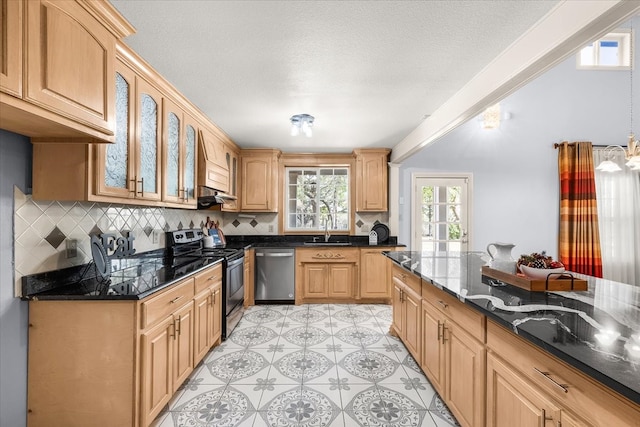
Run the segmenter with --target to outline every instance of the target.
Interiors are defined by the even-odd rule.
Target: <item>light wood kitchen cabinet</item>
[[[350,300],[355,298],[359,271],[359,249],[353,248],[344,249],[328,248],[320,249],[296,249],[296,290],[295,294],[296,304],[307,302],[325,302]]]
[[[359,298],[364,299],[369,299],[380,300],[387,303],[391,302],[392,295],[391,288],[391,275],[392,261],[382,254],[383,251],[394,251],[398,248],[386,247],[384,248],[360,248],[360,279]]]
[[[422,353],[420,365],[425,373],[447,404],[461,425],[469,427],[482,425],[484,421],[485,365],[485,351],[483,343],[474,338],[439,309],[423,298],[421,312],[423,330]]]
[[[230,199],[225,201],[220,209],[225,212],[240,212],[240,204],[238,200],[240,184],[240,152],[235,145],[229,143],[225,143],[225,160],[228,170],[229,179],[228,190],[228,194],[237,198],[234,200]]]
[[[147,332],[143,333],[140,340],[141,350],[143,356],[141,364],[142,368],[141,372],[142,384],[142,414],[143,420],[142,425],[146,425],[154,419],[171,397],[173,393],[172,371],[174,352],[175,323],[173,317],[167,317],[159,324]]]
[[[26,2],[26,80],[24,98],[51,111],[84,124],[106,134],[112,134],[114,129],[114,95],[115,91],[114,66],[116,47],[116,37],[86,9],[77,2],[65,1],[38,0]]]
[[[392,305],[393,303],[393,321],[392,326],[418,364],[420,364],[420,354],[422,339],[421,308],[420,279],[413,275],[405,273],[402,269],[394,265],[392,270],[393,292]]]
[[[241,189],[240,193],[241,199],[240,210],[252,212],[277,212],[278,208],[278,159],[280,155],[280,150],[264,149],[246,149],[241,151]]]
[[[22,68],[23,52],[22,48],[23,38],[22,32],[23,28],[23,2],[12,0],[0,0],[0,20],[2,31],[0,31],[0,91],[19,97],[22,97]]]
[[[141,401],[141,425],[146,426],[156,417],[177,389],[193,370],[194,364],[194,308],[195,282],[193,277],[173,286],[168,291],[160,293],[141,303],[141,337],[140,341],[141,353],[141,363],[140,367],[141,381],[140,397]]]
[[[213,345],[219,344],[221,336],[221,304],[222,282],[222,264],[218,264],[213,267],[195,275],[195,289],[196,295],[194,299],[194,358],[193,363],[195,367],[204,357]]]
[[[379,212],[388,210],[388,167],[387,165],[390,149],[359,149],[354,151],[356,158],[356,212]]]
[[[162,125],[163,129],[162,146],[162,200],[179,205],[191,204],[194,208],[196,206],[195,189],[196,144],[197,132],[197,125],[194,120],[173,102],[163,97],[163,118]]]
[[[115,121],[116,125],[115,132],[115,142],[111,144],[106,144],[95,147],[96,159],[95,172],[96,176],[95,189],[96,195],[124,199],[134,198],[132,181],[135,174],[134,164],[136,155],[135,123],[136,87],[136,75],[133,70],[117,59],[116,63],[115,86],[115,102],[116,106]]]
[[[534,400],[539,396],[551,402],[553,407],[559,410],[558,415],[553,415],[554,422],[548,421],[549,426],[557,426],[557,420],[564,427],[568,425],[589,426],[640,426],[640,408],[623,397],[591,379],[567,364],[536,347],[493,321],[487,321],[487,414],[488,426],[507,425],[499,421],[513,416],[507,405],[502,401],[497,393],[501,390],[514,390],[523,395],[525,399]],[[539,422],[536,426],[542,425],[540,408],[535,409],[539,412],[530,416],[535,421],[534,415],[538,417]],[[502,374],[508,370],[512,375]]]
[[[244,307],[255,305],[255,249],[248,249],[244,251],[244,288],[245,292],[244,299]]]
[[[198,161],[198,185],[205,186],[225,193],[229,193],[229,171],[226,161],[225,145],[223,140],[215,133],[206,128],[202,128],[199,134],[199,143],[198,148],[199,152]]]
[[[220,342],[222,315],[222,264],[219,263],[142,300],[77,300],[29,301],[28,410],[28,426],[34,427],[58,425],[68,427],[109,427],[113,426],[148,427],[210,348]]]
[[[0,71],[0,128],[32,137],[32,142],[74,142],[78,143],[113,142],[115,122],[114,115],[114,67],[117,40],[132,34],[135,30],[110,3],[81,0],[75,1],[27,0],[2,0],[1,8]]]
[[[546,398],[534,388],[530,386],[527,382],[522,380],[519,374],[491,353],[487,358],[487,427],[555,427],[560,425],[560,410],[552,401]]]

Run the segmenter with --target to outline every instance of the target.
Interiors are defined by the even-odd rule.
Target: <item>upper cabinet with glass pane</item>
[[[392,150],[386,149],[363,149],[354,151],[356,158],[356,212],[379,212],[388,210],[388,169],[387,164],[389,155]]]
[[[181,205],[188,204],[196,206],[195,191],[195,164],[196,158],[195,149],[196,145],[197,126],[191,117],[169,99],[164,98],[163,103],[164,117],[163,115],[162,172],[163,180],[162,201],[173,203]]]

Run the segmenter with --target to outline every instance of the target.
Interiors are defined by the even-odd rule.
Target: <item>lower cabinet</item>
[[[143,300],[91,300],[29,301],[28,403],[27,423],[29,427],[113,427],[148,427],[212,346],[220,342],[221,330],[222,263],[219,263]]]
[[[421,311],[421,317],[423,330],[420,366],[462,426],[477,426],[482,425],[484,420],[485,364],[485,349],[483,344],[459,326],[450,318],[426,300],[422,300]]]
[[[190,278],[172,287],[168,291],[152,297],[141,304],[141,309],[143,324],[147,325],[140,336],[141,361],[140,365],[141,385],[141,426],[148,426],[169,401],[173,394],[194,369],[194,279]]]
[[[194,299],[194,346],[193,361],[195,367],[204,357],[213,345],[219,344],[221,336],[221,304],[222,282],[222,266],[219,264],[212,268],[195,275],[195,285],[196,295]]]
[[[588,427],[601,426],[640,426],[640,406],[635,405],[556,358],[534,346],[510,331],[492,321],[487,321],[487,415],[488,427],[509,425],[561,427],[574,426]]]
[[[244,298],[244,308],[251,306],[255,304],[255,249],[248,249],[244,251],[244,289],[245,293]]]
[[[397,248],[364,248],[360,249],[360,282],[359,297],[362,299],[374,299],[383,301],[389,303],[392,297],[392,291],[390,286],[391,270],[391,260],[385,257],[382,253],[384,251],[393,251]]]
[[[393,281],[393,321],[392,326],[416,361],[420,363],[421,357],[420,352],[422,341],[421,302],[420,279],[410,274],[405,273],[402,269],[394,266],[392,271]]]
[[[487,425],[493,427],[531,427],[560,426],[560,412],[559,408],[523,380],[518,373],[510,368],[496,356],[490,354],[487,358]]]
[[[358,283],[359,263],[360,256],[359,249],[354,248],[344,249],[332,249],[296,249],[296,289],[295,296],[296,304],[308,302],[321,302],[344,301],[355,299],[357,290],[355,285]]]

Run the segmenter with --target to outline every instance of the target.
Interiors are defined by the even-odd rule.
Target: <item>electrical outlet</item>
[[[274,230],[274,229],[273,225],[269,225],[268,228],[268,232],[273,232]]]
[[[160,234],[160,230],[153,230],[152,235],[152,243],[157,244],[159,241]]]
[[[77,257],[77,240],[75,239],[67,239],[66,242],[66,258],[68,259]]]

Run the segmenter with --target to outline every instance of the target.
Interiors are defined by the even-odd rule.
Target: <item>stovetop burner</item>
[[[182,230],[167,232],[167,242],[169,250],[173,257],[224,257],[227,262],[235,260],[243,257],[245,252],[241,249],[237,249],[222,247],[202,248],[202,241],[204,234],[201,230],[195,229],[190,230]]]

